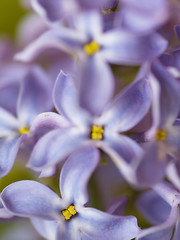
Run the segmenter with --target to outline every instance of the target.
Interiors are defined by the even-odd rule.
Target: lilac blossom
[[[63,116],[67,123],[67,127],[53,130],[46,134],[38,141],[33,150],[28,165],[30,167],[36,171],[41,171],[55,165],[60,161],[67,157],[71,152],[83,145],[92,144],[100,148],[111,156],[118,168],[122,171],[124,161],[130,162],[143,151],[137,143],[121,133],[122,133],[130,129],[138,123],[145,115],[149,109],[151,102],[151,89],[146,79],[139,80],[133,83],[118,95],[104,110],[102,114],[92,116],[78,105],[78,95],[75,83],[71,77],[61,72],[59,75],[55,84],[53,97],[56,110]],[[42,120],[45,121],[43,114],[37,122],[37,126]],[[54,116],[51,116],[47,121],[48,125],[50,121],[54,122]]]
[[[167,41],[157,33],[153,33],[149,35],[134,35],[133,33],[123,29],[112,29],[109,31],[103,32],[103,27],[101,15],[96,12],[89,12],[91,13],[82,14],[72,20],[72,28],[58,27],[46,32],[21,52],[16,54],[16,59],[23,61],[29,61],[31,60],[47,48],[52,47],[59,49],[63,49],[78,57],[78,64],[80,72],[80,78],[79,76],[80,83],[79,87],[80,91],[80,105],[83,106],[89,104],[88,110],[95,114],[105,107],[105,106],[113,95],[114,87],[114,80],[112,72],[108,63],[128,65],[137,65],[154,58],[160,55],[167,48]]]
[[[112,215],[90,207],[84,207],[88,200],[87,187],[88,180],[98,164],[99,158],[99,152],[93,147],[87,147],[71,155],[64,165],[60,175],[60,182],[61,198],[49,188],[35,181],[26,180],[13,183],[5,188],[1,194],[1,198],[4,205],[7,209],[15,215],[23,217],[36,218],[48,221],[53,225],[52,221],[57,222],[56,236],[55,240],[66,239],[98,239],[102,236],[105,240],[110,238],[116,240],[120,235],[122,240],[129,240],[136,236],[139,232],[139,228],[135,217],[131,216],[123,217]]]
[[[180,217],[179,213],[180,193],[176,190],[175,190],[173,186],[166,182],[161,182],[154,186],[153,191],[152,190],[142,194],[138,200],[137,205],[142,213],[152,224],[157,224],[155,226],[142,230],[140,234],[136,237],[136,240],[148,240],[152,239],[165,240],[173,239],[171,240],[178,240],[180,231],[179,221]]]
[[[119,19],[119,25],[123,26],[123,27],[135,32],[143,34],[154,31],[155,30],[161,26],[166,23],[166,22],[170,16],[170,4],[169,0],[160,0],[158,1],[154,0],[150,1],[146,0],[138,0],[140,1],[132,0],[121,0],[121,3],[122,7],[118,16],[117,21],[117,23]]]
[[[12,167],[18,151],[21,144],[30,137],[30,126],[36,115],[46,110],[50,110],[52,108],[51,93],[51,83],[44,72],[38,67],[34,66],[29,69],[29,71],[22,80],[16,107],[16,116],[10,113],[6,110],[1,107],[0,110],[0,157],[0,176],[2,177],[8,174]]]
[[[145,140],[149,142],[148,146],[143,157],[138,159],[132,167],[136,175],[136,180],[140,185],[145,187],[154,185],[156,183],[166,175],[171,181],[176,182],[176,185],[180,187],[178,177],[178,171],[180,151],[179,145],[180,139],[180,129],[178,124],[176,124],[176,119],[178,115],[180,108],[180,97],[179,93],[180,89],[180,85],[178,81],[171,75],[161,63],[157,61],[151,64],[151,72],[148,77],[152,87],[153,96],[152,109],[152,125],[150,129],[145,133]],[[152,170],[155,174],[156,172],[155,176],[151,174]]]
[[[17,102],[20,85],[21,80],[23,79],[28,70],[28,66],[25,64],[20,63],[13,61],[12,57],[14,56],[15,50],[13,45],[10,41],[10,40],[6,38],[2,38],[0,41],[0,106],[4,108],[12,113],[15,113],[15,110]],[[10,101],[9,96],[11,96],[11,100]]]
[[[106,8],[107,5],[113,1],[105,0],[101,0],[97,1],[91,0],[93,1],[73,0],[67,0],[69,1],[63,0],[51,0],[51,2],[47,0],[31,0],[31,3],[34,10],[42,17],[47,21],[51,23],[55,22],[59,22],[65,18],[67,17],[71,17],[73,15],[77,16],[80,13],[84,11],[89,11],[95,9],[100,9]]]
[[[174,47],[167,52],[165,53],[161,56],[160,57],[161,62],[166,66],[175,68],[179,70],[180,70],[180,50],[179,45],[178,45]],[[180,24],[178,24],[174,26],[174,31],[176,35],[176,36],[180,43]]]

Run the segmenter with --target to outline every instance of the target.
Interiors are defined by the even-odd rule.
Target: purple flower
[[[113,1],[105,0],[101,0],[97,1],[91,0],[93,1],[73,0],[69,0],[68,2],[65,0],[50,0],[52,1],[44,0],[31,0],[31,3],[35,11],[42,17],[47,21],[51,23],[56,22],[58,22],[67,17],[71,17],[73,15],[77,16],[77,15],[83,11],[89,11],[93,9],[101,9],[104,7],[106,7],[108,3]]]
[[[34,147],[28,166],[37,171],[41,171],[45,169],[53,166],[64,159],[73,151],[83,145],[92,144],[100,148],[110,155],[119,169],[122,170],[123,166],[123,160],[131,162],[134,157],[140,154],[142,150],[138,144],[124,135],[118,133],[122,133],[130,129],[138,123],[146,114],[151,104],[151,90],[147,81],[143,79],[136,81],[119,94],[107,107],[103,112],[104,113],[93,116],[83,109],[79,107],[77,90],[71,77],[61,72],[58,77],[54,89],[54,103],[57,111],[66,119],[67,127],[51,131],[42,137]],[[53,116],[47,120],[54,122],[54,118]],[[46,121],[42,115],[42,120]]]
[[[35,67],[30,68],[22,81],[17,102],[16,117],[4,109],[0,107],[0,177],[5,176],[10,171],[12,167],[18,151],[21,144],[28,138],[32,137],[30,130],[30,126],[36,115],[44,111],[52,108],[51,95],[51,83],[44,72],[38,67],[34,66]]]
[[[142,0],[138,1],[134,0],[121,0],[122,7],[119,16],[118,15],[119,25],[120,25],[132,31],[143,34],[155,30],[165,23],[168,19],[170,15],[170,5],[168,0],[158,0],[160,1],[153,0],[149,2],[148,0]]]
[[[16,55],[16,59],[23,61],[27,61],[31,60],[43,50],[52,47],[70,52],[74,55],[77,55],[79,60],[78,65],[80,69],[80,104],[83,108],[88,103],[88,109],[91,113],[96,114],[105,106],[113,95],[114,87],[114,78],[112,72],[108,63],[130,65],[137,65],[154,58],[161,54],[166,49],[167,41],[158,34],[154,33],[149,35],[135,35],[128,31],[121,28],[119,29],[112,29],[109,31],[103,32],[103,28],[101,15],[96,12],[89,12],[91,13],[82,14],[74,19],[72,28],[56,28],[46,32],[21,52]]]
[[[54,221],[58,223],[56,231],[56,240],[61,239],[100,239],[102,236],[105,240],[110,238],[116,240],[120,235],[122,240],[130,240],[138,234],[139,230],[136,219],[134,216],[120,217],[105,213],[94,208],[84,207],[84,204],[88,201],[87,184],[90,177],[97,165],[99,160],[99,152],[93,147],[87,147],[70,156],[70,157],[63,166],[60,176],[60,182],[61,198],[48,187],[34,181],[26,180],[14,183],[6,187],[1,194],[1,198],[5,207],[15,215],[24,217],[37,218],[44,220]]]
[[[134,166],[134,170],[136,173],[136,179],[139,185],[146,187],[154,185],[156,183],[166,175],[172,181],[180,188],[180,182],[178,168],[179,164],[180,148],[179,141],[180,143],[180,128],[176,121],[180,108],[180,85],[178,81],[166,70],[166,68],[157,61],[152,63],[151,68],[151,72],[148,77],[152,87],[153,96],[152,109],[152,125],[150,129],[145,133],[146,140],[150,142],[147,150],[144,156],[136,162],[136,166]],[[171,161],[172,157],[175,161]],[[153,171],[154,175],[151,175]],[[169,155],[171,156],[169,159]]]
[[[157,225],[143,230],[139,234],[136,239],[139,240],[147,240],[151,239],[166,240],[172,239],[173,240],[178,240],[180,231],[179,219],[180,217],[179,213],[180,193],[174,189],[174,187],[168,183],[164,182],[160,182],[160,183],[156,185],[152,190],[142,194],[138,200],[137,205],[142,213],[152,224],[156,224]]]
[[[15,112],[20,85],[21,79],[23,79],[28,70],[28,69],[27,65],[20,63],[14,62],[12,59],[15,50],[14,49],[12,45],[12,43],[10,43],[8,39],[1,39],[0,42],[0,106],[4,108],[14,114],[15,114]],[[11,96],[11,100],[10,101],[9,96]]]

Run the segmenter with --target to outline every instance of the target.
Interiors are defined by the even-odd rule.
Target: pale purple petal
[[[160,121],[160,125],[162,126],[168,123],[168,124],[172,124],[175,120],[179,112],[180,106],[180,96],[179,92],[180,90],[180,86],[178,83],[168,72],[160,63],[156,61],[152,65],[152,72],[156,78],[161,87],[160,98],[160,103],[156,103],[156,104],[160,104],[160,114],[161,118]]]
[[[18,122],[16,118],[10,113],[4,109],[0,107],[0,137],[2,137],[7,136],[12,134],[18,130]]]
[[[42,18],[35,13],[33,11],[31,14],[25,15],[25,16],[18,25],[17,32],[17,43],[19,48],[23,48],[29,44],[38,37],[45,31],[48,29],[48,25],[44,22]],[[32,27],[33,25],[33,29]]]
[[[163,53],[167,46],[167,41],[157,33],[152,33],[154,34],[140,36],[124,30],[111,30],[106,33],[102,36],[98,38],[98,42],[101,46],[101,53],[104,59],[110,63],[130,65],[138,64],[142,63],[147,60],[152,59],[158,56]]]
[[[58,112],[68,119],[71,123],[86,124],[90,120],[87,112],[83,111],[84,110],[79,107],[78,98],[78,93],[76,88],[76,84],[72,78],[71,76],[66,74],[61,71],[57,78],[57,79],[54,86],[53,96],[54,104]]]
[[[109,134],[105,134],[105,138],[104,141],[102,141],[102,147],[104,142],[105,145],[107,143],[111,149],[120,155],[125,161],[129,163],[137,157],[142,153],[142,149],[140,146],[140,145],[130,138],[124,135],[115,133],[112,132],[111,134],[109,131]],[[106,151],[105,147],[104,150]]]
[[[131,139],[127,137],[122,135],[118,136],[119,135],[112,134],[105,140],[107,141],[102,141],[102,142],[99,147],[110,156],[112,160],[115,164],[124,178],[128,181],[131,185],[136,186],[136,182],[137,182],[134,169],[134,161],[137,157],[142,155],[142,149],[136,142]]]
[[[114,215],[118,215],[119,216],[124,214],[125,208],[127,204],[128,200],[129,199],[125,196],[120,196],[122,197],[119,197],[113,200],[108,207],[106,211],[106,212]]]
[[[60,50],[64,50],[68,49],[68,51],[76,52],[77,49],[78,51],[87,40],[87,37],[83,34],[77,34],[77,31],[73,31],[72,29],[60,28],[57,30],[52,30],[48,31],[43,34],[33,42],[30,44],[23,50],[15,55],[15,59],[21,61],[26,62],[34,60],[35,58],[45,50],[49,48],[55,48]]]
[[[175,32],[178,39],[180,42],[180,24],[177,24],[175,27]]]
[[[112,131],[112,129],[116,131],[123,132],[128,130],[135,126],[146,114],[148,112],[151,102],[152,98],[151,93],[151,89],[149,84],[147,80],[142,79],[134,82],[121,92],[108,107],[106,111],[104,113],[102,117],[102,122],[104,119],[104,124],[106,124],[109,131]]]
[[[114,216],[100,211],[92,208],[85,208],[78,214],[80,214],[80,218],[78,219],[79,223],[79,227],[82,232],[83,233],[91,239],[96,240],[100,240],[102,236],[104,240],[108,240],[110,239],[115,240],[119,239],[120,236],[122,240],[129,240],[135,237],[136,237],[140,230],[137,224],[137,222],[136,218],[132,216],[122,217]]]
[[[137,180],[137,184],[142,187],[148,187],[152,186],[162,180],[165,175],[165,172],[167,165],[166,159],[160,159],[158,156],[158,144],[154,143],[151,143],[145,150],[145,152],[138,163],[136,167],[135,172]]]
[[[90,38],[92,38],[92,39],[96,37],[96,35],[100,34],[102,32],[103,28],[101,15],[97,12],[95,11],[91,11],[93,12],[87,12],[79,15],[78,18],[76,15],[74,22],[75,27],[79,32],[83,32],[85,34]],[[91,3],[93,2],[95,1],[91,1]],[[81,1],[84,2],[86,1]]]
[[[172,150],[172,154],[173,154],[178,158],[179,158],[180,148],[180,126],[169,126],[169,128],[167,128],[167,135],[165,141],[165,142],[168,146],[172,146],[172,147],[174,151],[174,153]]]
[[[35,118],[32,123],[30,129],[30,134],[37,137],[42,135],[46,133],[51,130],[59,128],[64,128],[70,126],[70,124],[64,117],[59,114],[52,112],[45,112],[38,115]]]
[[[19,87],[19,83],[13,82],[15,83],[11,82],[7,83],[7,81],[4,85],[1,80],[0,85],[0,106],[4,108],[10,112],[15,114],[16,112],[16,105],[18,97]],[[9,97],[10,95],[11,97],[11,98]],[[1,75],[0,77],[1,79]]]
[[[51,167],[55,165],[59,162],[63,160],[73,151],[80,147],[83,143],[85,138],[86,138],[85,133],[73,128],[72,129],[66,128],[68,129],[53,130],[48,133],[45,135],[38,141],[33,150],[29,161],[28,166],[29,167],[37,171],[41,171],[45,166],[45,168],[49,166]]]
[[[171,239],[174,240],[179,240],[180,232],[180,215],[178,215],[177,222],[176,221],[176,226],[173,238]]]
[[[143,216],[152,224],[156,225],[165,222],[169,215],[171,210],[171,207],[159,194],[152,190],[150,191],[148,191],[142,194],[141,194],[136,203],[137,208],[138,208]]]
[[[0,138],[0,177],[2,177],[8,174],[12,168],[13,165],[17,155],[19,148],[21,144],[27,136],[28,135],[24,134],[23,135],[19,137],[19,135],[13,135],[8,137]]]
[[[17,109],[17,114],[21,122],[29,126],[32,121],[36,116],[36,115],[40,113],[51,109],[53,105],[52,104],[52,84],[47,77],[48,76],[44,73],[42,69],[36,66],[34,66],[27,74],[24,79],[22,83],[18,100]]]
[[[58,217],[59,212],[61,208],[61,200],[58,195],[49,188],[46,186],[40,183],[34,181],[28,180],[25,180],[17,182],[11,184],[4,189],[1,194],[1,198],[5,207],[10,211],[16,215],[20,216],[29,217],[37,217],[42,218],[48,220],[52,220],[56,217]]]
[[[77,240],[81,240],[81,232],[77,228],[74,223],[73,221],[72,221],[67,224],[62,224],[58,226],[57,231],[56,240],[70,240],[74,239]]]
[[[125,27],[134,31],[142,33],[154,30],[167,21],[170,12],[169,9],[169,1],[167,0],[160,0],[158,1],[154,0],[150,2],[148,0],[144,1],[137,1],[133,0],[127,1],[123,0],[122,2],[123,8],[122,6],[122,11],[120,12],[121,26],[122,24],[124,28]]]
[[[31,218],[31,221],[33,225],[40,235],[45,238],[51,240],[56,240],[56,232],[58,225],[57,221],[53,221],[45,220],[37,218]]]
[[[113,95],[114,91],[114,78],[111,70],[108,64],[105,62],[103,60],[99,54],[95,54],[94,56],[90,57],[84,58],[81,64],[81,75],[80,96],[80,105],[85,109],[89,111],[92,115],[96,115],[97,116],[101,114],[104,109],[104,108],[109,101]]]
[[[48,20],[52,22],[57,21],[59,21],[62,16],[63,12],[62,6],[62,2],[57,0],[50,0],[52,1],[46,0],[32,0],[31,3],[33,7],[33,8],[39,15]]]
[[[93,0],[91,1],[77,0],[80,6],[85,9],[90,10],[92,8],[96,8],[94,9],[100,8],[100,9],[104,7],[105,7],[105,5],[110,1],[108,0],[99,0],[97,1]]]
[[[168,166],[166,170],[166,175],[167,177],[174,186],[180,191],[180,181],[179,166],[179,161],[175,163],[171,161]]]
[[[60,189],[62,197],[62,198],[70,203],[77,203],[83,205],[88,201],[88,197],[87,188],[88,181],[92,173],[95,169],[96,168],[99,161],[99,153],[95,147],[91,146],[83,148],[79,150],[70,155],[70,156],[63,166],[60,177]]]
[[[0,218],[6,218],[4,219],[8,218],[6,219],[11,218],[14,216],[11,212],[10,212],[3,206],[2,202],[0,202]]]
[[[173,208],[166,222],[163,223],[154,227],[149,228],[142,231],[141,232],[136,239],[137,240],[150,240],[154,239],[163,240],[170,240],[172,236],[173,232],[173,228],[174,228],[177,217],[177,208]]]
[[[164,181],[162,181],[158,183],[153,187],[153,191],[154,190],[168,203],[169,203],[170,206],[174,206],[176,202],[178,205],[179,199],[180,198],[176,198],[179,196],[179,192],[177,191],[173,185],[168,182]]]

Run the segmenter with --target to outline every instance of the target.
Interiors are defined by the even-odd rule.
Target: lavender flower
[[[138,123],[146,114],[151,104],[151,90],[147,81],[144,78],[135,82],[115,98],[113,102],[109,104],[102,114],[100,114],[93,116],[83,109],[79,107],[77,90],[71,77],[61,72],[55,84],[54,91],[54,103],[58,112],[63,115],[67,123],[67,127],[63,129],[56,129],[43,136],[38,142],[34,148],[28,164],[28,166],[37,171],[41,171],[46,168],[52,167],[69,155],[73,151],[83,145],[92,144],[102,149],[110,155],[117,166],[122,171],[123,160],[130,162],[142,151],[139,145],[134,141],[122,134],[120,134],[130,129]],[[53,116],[47,120],[54,122],[54,118]],[[46,121],[42,115],[42,119]]]
[[[138,1],[134,0],[121,0],[122,8],[118,17],[119,23],[119,25],[138,33],[145,34],[145,33],[154,31],[166,22],[170,16],[170,4],[168,0],[158,0],[160,1],[153,0],[150,2],[147,0]]]
[[[165,39],[156,33],[148,35],[136,35],[124,29],[112,29],[109,31],[103,32],[102,18],[97,12],[89,12],[91,13],[82,14],[74,19],[72,28],[56,28],[46,32],[21,52],[16,55],[16,59],[23,61],[27,61],[31,60],[43,50],[52,47],[66,50],[74,55],[78,55],[80,70],[80,83],[79,87],[80,91],[80,104],[83,108],[88,103],[88,109],[92,114],[96,114],[102,109],[103,109],[113,95],[114,85],[114,80],[111,69],[107,63],[130,65],[137,65],[154,58],[161,54],[166,49],[167,43]]]
[[[88,199],[87,190],[87,183],[92,173],[98,164],[99,154],[97,150],[93,147],[87,147],[71,156],[66,162],[63,167],[60,176],[60,187],[62,198],[59,198],[59,196],[46,186],[34,181],[27,180],[13,183],[5,188],[1,194],[1,198],[5,207],[14,214],[18,216],[34,218],[40,218],[44,220],[49,220],[58,222],[56,232],[56,239],[98,239],[102,236],[105,240],[111,238],[115,240],[120,236],[122,240],[130,240],[138,234],[139,230],[137,225],[136,218],[131,216],[123,217],[114,216],[107,213],[105,213],[93,208],[85,207],[84,206]]]
[[[179,192],[175,190],[173,186],[165,182],[161,182],[153,188],[154,191],[147,192],[141,196],[138,201],[138,205],[144,216],[154,224],[159,224],[152,227],[144,230],[137,236],[136,240],[147,240],[151,239],[166,240],[172,239],[173,240],[179,240],[179,233],[180,229],[179,222],[179,209],[180,197]]]
[[[29,71],[25,76],[21,84],[21,87],[18,98],[16,111],[17,113],[17,118],[13,115],[4,109],[0,108],[0,154],[0,177],[5,176],[11,169],[13,165],[18,151],[20,146],[28,137],[30,131],[30,127],[32,122],[36,115],[45,110],[51,109],[52,103],[50,99],[51,93],[51,84],[48,80],[47,77],[41,69],[37,67],[32,67]]]

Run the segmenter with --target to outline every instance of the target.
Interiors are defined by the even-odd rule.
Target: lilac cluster
[[[4,188],[0,195],[0,218],[29,218],[40,236],[49,240],[132,240],[180,240],[180,234],[180,81],[180,26],[179,21],[180,5],[177,1],[163,0],[85,0],[30,0],[25,3],[31,10],[31,14],[21,22],[18,32],[18,50],[14,50],[10,43],[2,40],[0,44],[0,177],[2,178],[9,174],[12,169],[16,159],[22,158],[33,173],[38,173],[40,178],[59,176],[60,195],[39,181],[25,180],[14,182]],[[124,183],[135,194],[130,196],[113,195],[111,190],[115,187],[119,192]],[[88,204],[90,190],[90,197],[104,206],[101,210],[94,204]],[[149,227],[144,227],[138,220],[143,217],[149,223]],[[128,208],[130,201],[138,211],[137,215]],[[128,69],[127,80],[122,82],[124,69]],[[93,189],[99,187],[103,194],[95,195]],[[92,187],[89,185],[95,173],[97,177]],[[101,168],[103,164],[108,166],[106,170]]]

